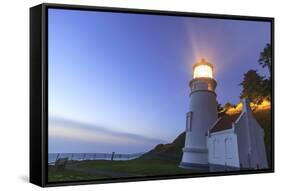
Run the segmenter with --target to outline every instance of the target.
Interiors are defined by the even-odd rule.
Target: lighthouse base
[[[208,149],[206,148],[183,148],[183,155],[182,160],[179,166],[179,167],[183,168],[196,169],[207,169],[209,168],[208,157]]]

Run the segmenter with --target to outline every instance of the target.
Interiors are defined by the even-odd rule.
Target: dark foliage
[[[265,67],[269,68],[268,69],[271,77],[271,68],[272,64],[271,49],[271,44],[266,44],[265,48],[263,50],[260,54],[260,56],[258,61],[259,63],[263,68]]]
[[[244,76],[243,81],[238,85],[241,85],[243,88],[241,93],[240,96],[241,100],[243,98],[248,98],[253,102],[257,104],[260,104],[264,98],[268,96],[269,94],[268,90],[270,90],[270,89],[267,82],[263,77],[258,74],[256,70],[249,70],[248,72],[244,74]]]

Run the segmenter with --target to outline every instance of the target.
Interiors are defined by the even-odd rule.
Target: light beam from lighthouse
[[[208,151],[206,137],[208,132],[212,125],[217,119],[217,105],[215,89],[217,84],[214,78],[214,69],[213,65],[208,62],[204,59],[202,59],[193,65],[193,78],[190,82],[189,85],[191,92],[189,96],[189,111],[186,116],[186,130],[185,145],[183,149],[183,154],[181,163],[179,167],[188,168],[208,168]]]

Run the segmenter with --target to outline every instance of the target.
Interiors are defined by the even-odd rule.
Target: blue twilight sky
[[[136,14],[112,13],[56,9],[49,9],[49,135],[49,152],[116,152],[131,153],[148,151],[157,144],[170,142],[185,129],[185,115],[188,110],[189,92],[188,82],[192,77],[192,64],[203,57],[215,65],[215,78],[219,84],[216,91],[218,102],[223,104],[227,102],[238,103],[241,89],[238,85],[243,80],[243,73],[250,69],[257,69],[260,74],[268,75],[267,70],[260,67],[257,62],[259,54],[266,44],[270,42],[270,23],[264,22],[163,16]]]

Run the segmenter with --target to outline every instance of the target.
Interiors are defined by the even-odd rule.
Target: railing
[[[130,160],[135,159],[144,154],[142,153],[124,154],[122,154],[113,152],[111,153],[49,153],[48,156],[48,164],[55,164],[55,163],[58,159],[65,158],[66,158],[71,161],[75,161],[92,160]]]

